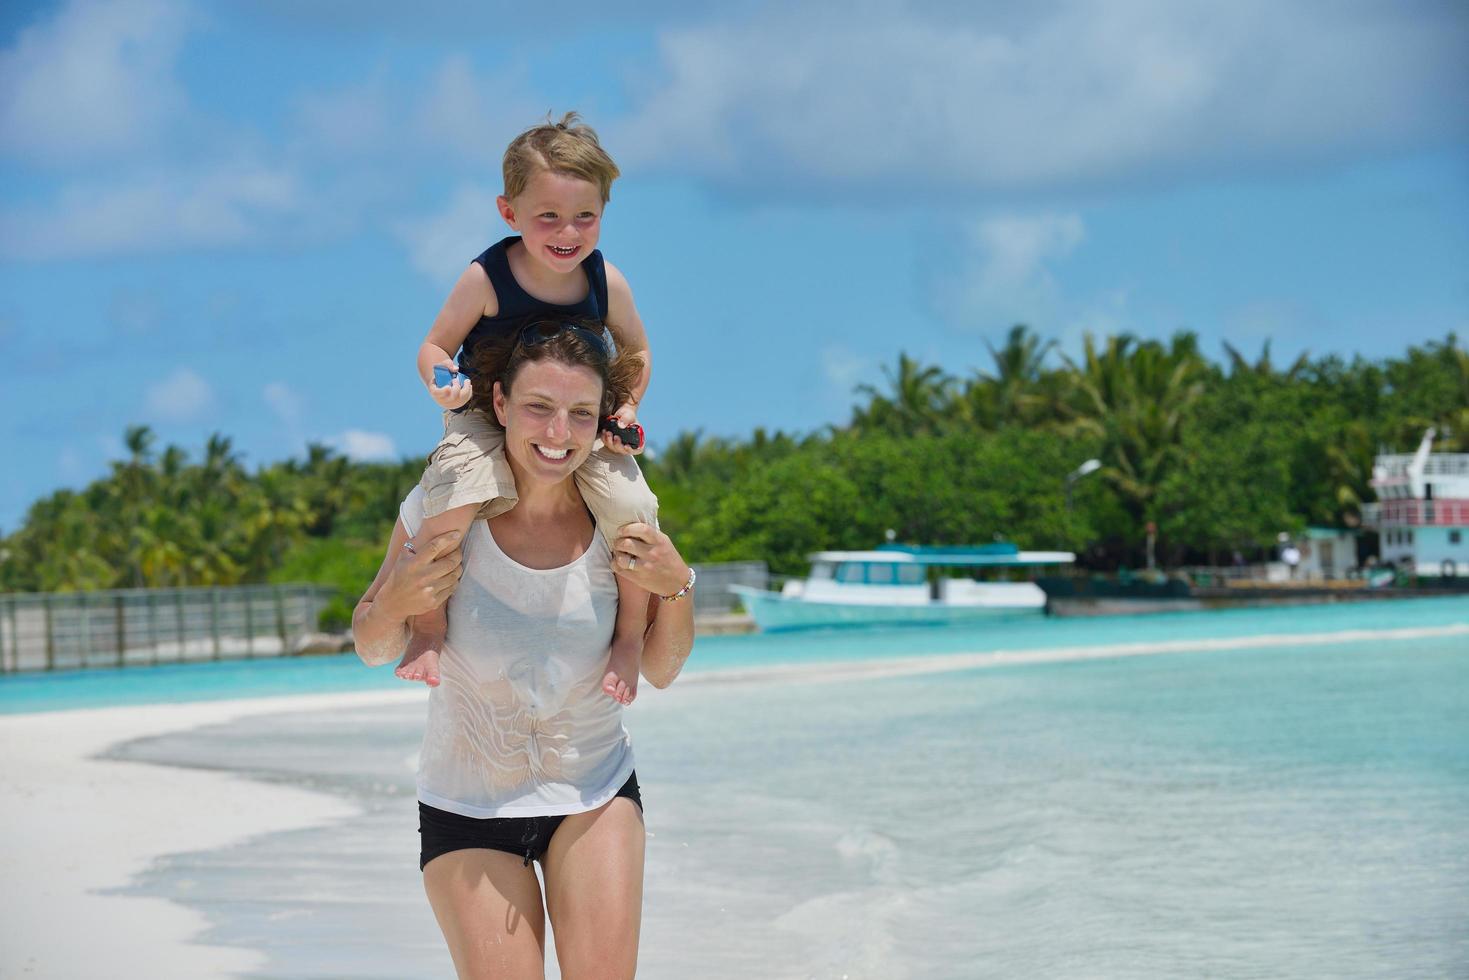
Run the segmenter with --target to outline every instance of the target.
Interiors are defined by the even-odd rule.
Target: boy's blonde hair
[[[558,123],[547,123],[530,128],[514,139],[507,148],[503,159],[504,195],[512,199],[518,196],[537,172],[545,171],[572,176],[598,185],[604,205],[609,201],[611,184],[620,174],[619,169],[601,145],[594,130],[581,122],[577,112],[567,112]]]

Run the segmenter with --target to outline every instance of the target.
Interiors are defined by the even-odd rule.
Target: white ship
[[[922,547],[887,544],[871,551],[825,551],[808,556],[813,568],[807,578],[787,581],[779,593],[745,586],[731,586],[760,628],[764,631],[848,625],[942,624],[1006,616],[1038,614],[1044,610],[1047,595],[1024,574],[1035,568],[1068,564],[1076,560],[1073,552],[1023,552],[1010,543],[969,547]],[[943,570],[964,574],[944,577]]]
[[[1381,562],[1416,575],[1452,578],[1469,574],[1469,453],[1432,453],[1435,430],[1430,427],[1414,454],[1387,454],[1376,457],[1371,481],[1379,500],[1362,507],[1363,524],[1378,531]]]

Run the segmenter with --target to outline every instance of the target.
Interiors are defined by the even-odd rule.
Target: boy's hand
[[[604,444],[610,451],[625,455],[640,455],[645,447],[647,442],[635,449],[631,448],[624,444],[622,440],[610,431],[604,430],[601,434]],[[626,402],[615,411],[612,416],[623,428],[629,428],[637,424],[636,405],[631,402]]]
[[[469,402],[473,393],[472,384],[464,375],[457,373],[457,367],[452,360],[445,359],[434,366],[443,367],[454,372],[452,380],[447,386],[438,386],[431,381],[428,386],[431,397],[442,408],[449,410],[460,408]]]

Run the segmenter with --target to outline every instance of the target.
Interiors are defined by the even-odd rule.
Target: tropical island
[[[1226,345],[1221,360],[1208,358],[1191,332],[1160,341],[1125,335],[1090,337],[1074,360],[1026,326],[1015,326],[984,367],[957,375],[902,355],[879,386],[861,386],[849,422],[806,434],[758,430],[743,439],[683,431],[640,461],[661,502],[661,520],[693,562],[763,559],[776,574],[798,574],[816,549],[869,547],[891,531],[901,540],[940,545],[1004,540],[1074,550],[1083,568],[1106,571],[1143,565],[1147,526],[1156,528],[1156,558],[1164,567],[1260,558],[1274,548],[1278,535],[1316,527],[1360,528],[1375,453],[1383,447],[1411,448],[1432,425],[1445,451],[1469,451],[1469,353],[1454,334],[1382,360],[1302,355],[1287,366],[1273,363],[1268,342],[1256,356]],[[315,581],[341,590],[326,618],[338,626],[373,573],[399,502],[420,476],[422,461],[354,462],[319,444],[303,456],[248,468],[225,435],[215,434],[197,455],[178,445],[159,446],[151,429],[134,425],[124,433],[128,457],[111,464],[111,474],[80,490],[63,489],[32,504],[20,528],[0,538],[0,591],[31,592]],[[1081,463],[1101,461],[1085,479],[1073,479]],[[1371,531],[1363,533],[1366,552],[1376,547]]]

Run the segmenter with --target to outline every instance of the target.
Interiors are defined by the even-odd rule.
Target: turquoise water
[[[1110,978],[1213,977],[1443,978],[1469,976],[1469,639],[1459,634],[1022,665],[879,676],[772,673],[712,674],[637,703],[629,713],[650,834],[639,976],[647,980],[775,978]],[[422,706],[404,704],[246,719],[133,743],[116,754],[156,762],[234,770],[254,778],[289,781],[354,800],[361,814],[347,821],[159,861],[128,890],[185,903],[209,919],[208,941],[260,949],[270,958],[258,977],[351,978],[452,975],[417,873],[412,762],[422,730]],[[1455,601],[1102,621],[1017,624],[959,635],[950,631],[701,641],[699,671],[750,663],[755,658],[892,657],[910,653],[1172,640],[1189,633],[1212,638],[1464,623],[1469,604]]]
[[[1162,642],[1195,639],[1216,640],[1274,634],[1300,634],[1469,624],[1469,598],[1456,597],[1267,609],[1248,609],[1122,617],[1054,619],[1035,617],[956,627],[907,627],[895,629],[841,630],[700,638],[686,671],[697,672],[798,663],[871,660],[949,653]],[[310,693],[387,689],[400,685],[389,668],[365,669],[353,654],[44,673],[0,675],[0,713]]]

